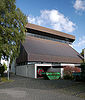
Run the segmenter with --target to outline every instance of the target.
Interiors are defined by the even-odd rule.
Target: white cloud
[[[85,36],[83,36],[79,38],[77,42],[76,40],[73,44],[73,47],[80,52],[81,52],[84,47],[85,49]]]
[[[85,0],[76,0],[74,6],[75,9],[79,11],[80,10],[84,11],[85,9]]]
[[[61,13],[57,10],[43,10],[42,9],[41,14],[40,16],[33,17],[35,16],[28,16],[28,22],[39,25],[43,26],[47,26],[45,27],[50,26],[50,28],[61,31],[68,32],[72,32],[76,29],[75,28],[76,25]]]
[[[80,37],[77,43],[74,44],[74,46],[80,47],[85,46],[85,36],[81,37]]]

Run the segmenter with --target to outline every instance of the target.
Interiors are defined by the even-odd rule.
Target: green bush
[[[4,62],[3,67],[4,65],[5,70],[7,70],[7,66]]]
[[[7,70],[7,67],[5,63],[4,64],[0,66],[0,72],[2,78],[4,75],[4,71]]]
[[[71,75],[64,75],[64,79],[69,80],[73,80],[73,76]]]
[[[81,66],[81,71],[85,73],[85,62],[81,63],[81,64],[80,68]]]
[[[2,77],[3,75],[5,70],[4,66],[1,66],[0,69],[0,73]]]
[[[81,69],[81,80],[84,81],[85,81],[85,62],[81,63],[81,67],[80,65]]]

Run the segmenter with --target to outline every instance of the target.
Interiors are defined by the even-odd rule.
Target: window
[[[28,33],[27,31],[26,36],[31,36],[44,39],[55,41],[61,42],[64,43],[71,44],[71,42],[64,40],[57,39],[46,36],[36,34],[30,33]]]

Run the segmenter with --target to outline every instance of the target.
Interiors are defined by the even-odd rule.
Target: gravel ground
[[[11,75],[11,79],[15,80],[13,82],[9,82],[0,84],[0,100],[44,100],[42,99],[47,100],[73,100],[71,99],[76,100],[85,100],[84,96],[80,96],[78,95],[82,95],[80,94],[84,95],[85,91],[84,91],[85,89],[85,84],[84,83],[78,83],[77,81],[77,83],[72,81],[64,80],[46,80],[34,79],[21,77],[13,75]],[[76,90],[77,85],[78,86],[83,89],[80,90],[78,87]],[[82,84],[83,84],[83,86],[84,88],[82,88]],[[78,92],[79,91],[81,92]]]

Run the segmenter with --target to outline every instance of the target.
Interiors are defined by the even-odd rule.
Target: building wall
[[[27,77],[35,78],[35,69],[33,63],[32,65],[30,64],[31,65],[26,65],[16,66],[16,75]]]
[[[60,72],[61,74],[62,79],[63,77],[64,68],[62,68],[66,66],[73,67],[74,69],[75,65],[76,64],[60,64],[61,67],[59,68],[59,64],[56,64],[55,67],[57,68],[54,68],[53,69],[52,64],[30,64],[26,65],[16,66],[16,75],[18,75],[26,77],[37,78],[37,69],[40,65],[41,69],[43,66],[48,68],[49,65],[51,67],[46,71],[51,72]],[[54,66],[55,65],[53,65],[53,66]],[[57,67],[57,66],[58,66],[58,67]]]
[[[35,78],[35,68],[34,64],[29,64],[31,65],[27,65],[27,77]]]
[[[27,65],[24,65],[20,66],[16,66],[16,75],[27,77],[26,72]]]

